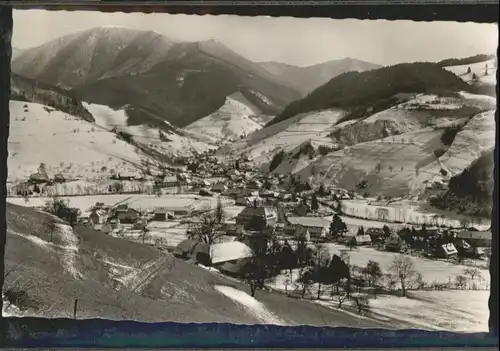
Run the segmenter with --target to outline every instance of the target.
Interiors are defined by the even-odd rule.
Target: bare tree
[[[145,243],[145,239],[148,237],[149,229],[146,227],[144,227],[141,232],[142,243],[144,244]]]
[[[477,282],[476,280],[480,280],[482,277],[481,273],[479,269],[475,267],[471,267],[464,269],[463,274],[469,278],[472,284],[472,288],[473,290],[477,290],[478,289]]]
[[[317,294],[317,299],[320,300],[321,298],[322,288],[323,282],[328,274],[328,270],[330,254],[328,248],[323,245],[318,245],[317,247],[315,261],[315,267],[314,267],[316,279],[318,285]]]
[[[358,314],[362,314],[365,312],[369,311],[370,307],[368,298],[365,296],[356,296],[351,298],[353,300],[358,311]]]
[[[204,207],[200,216],[200,220],[192,225],[188,235],[190,239],[196,239],[210,245],[214,244],[223,234],[220,230],[220,223],[216,214],[210,207]]]
[[[219,224],[224,222],[225,218],[226,218],[226,214],[223,208],[221,197],[219,197],[217,201],[217,205],[214,213],[215,219]]]
[[[49,220],[48,224],[47,225],[47,229],[49,233],[50,239],[51,244],[53,241],[53,235],[55,231],[57,231],[58,228],[56,224],[53,220]]]
[[[465,289],[467,286],[467,277],[466,277],[462,275],[458,275],[460,276],[456,276],[455,281],[455,285],[457,289]]]
[[[376,296],[376,290],[379,284],[380,280],[383,275],[382,271],[378,262],[376,262],[371,260],[367,262],[367,266],[363,269],[363,273],[367,279],[368,283],[368,286],[373,287],[373,292],[375,298]]]
[[[416,273],[413,266],[413,262],[410,257],[404,256],[396,256],[393,261],[390,267],[390,271],[397,277],[401,286],[402,293],[403,297],[406,297],[407,288],[411,283],[412,279],[415,277]]]
[[[330,292],[332,299],[333,300],[337,302],[337,306],[338,308],[342,308],[344,302],[350,299],[350,286],[347,281],[346,279],[340,279],[335,283]]]

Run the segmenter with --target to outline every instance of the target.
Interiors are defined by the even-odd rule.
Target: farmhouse
[[[255,220],[260,221],[261,226],[274,226],[277,222],[277,213],[275,209],[270,207],[256,206],[258,207],[247,207],[242,210],[236,217],[236,224],[244,226],[246,228],[253,226]]]
[[[443,258],[447,258],[456,257],[458,253],[457,249],[456,248],[453,243],[446,243],[448,244],[443,244],[438,246],[436,254],[437,257]]]
[[[115,211],[117,213],[126,212],[128,209],[128,205],[124,204],[119,204],[121,205],[116,206]]]
[[[141,176],[139,173],[126,171],[118,174],[118,179],[121,180],[126,180],[130,181],[133,180],[138,177],[142,177]]]
[[[102,202],[98,202],[94,205],[93,209],[96,210],[102,210],[104,208],[105,204]]]
[[[29,180],[30,182],[35,184],[38,183],[44,183],[49,182],[49,178],[47,174],[44,172],[36,172],[38,173],[34,173],[29,176]]]
[[[177,177],[177,176],[173,175],[175,176],[166,176],[163,178],[163,182],[164,186],[169,187],[174,187],[179,185],[179,181]]]
[[[122,212],[117,212],[116,216],[120,223],[127,224],[131,224],[135,223],[138,219],[140,215],[140,213],[136,210],[132,208],[128,208],[126,211]]]
[[[159,207],[154,209],[154,214],[153,219],[156,221],[165,221],[167,218],[167,213],[166,209],[162,208],[163,207]]]
[[[254,256],[254,254],[250,247],[243,243],[238,241],[233,241],[229,242],[226,242],[214,244],[210,247],[210,256],[212,265],[220,265],[227,262],[233,262],[240,259],[249,258]]]
[[[228,188],[225,184],[221,183],[218,183],[213,186],[212,185],[211,191],[216,193],[220,193],[225,192]]]
[[[329,231],[330,221],[321,218],[309,217],[290,217],[286,219],[289,224],[285,225],[284,232],[286,234],[290,234],[293,230],[293,234],[297,237],[301,237],[307,239],[305,240],[317,239],[326,237]]]
[[[370,236],[368,235],[353,235],[349,237],[348,242],[350,244],[354,246],[357,246],[370,245],[372,241]]]
[[[177,257],[189,260],[194,261],[194,263],[199,263],[206,266],[211,266],[210,257],[210,247],[209,245],[198,240],[191,239],[187,239],[178,244],[178,246],[173,250],[173,255]]]
[[[239,206],[256,207],[263,206],[265,200],[257,196],[238,196],[235,201],[235,204]]]
[[[461,239],[465,240],[470,244],[473,246],[482,246],[491,247],[492,236],[492,232],[490,231],[477,231],[466,230],[459,232],[457,235],[457,239]]]
[[[264,189],[260,191],[259,196],[263,198],[273,198],[277,196],[277,194],[273,191],[265,189]]]
[[[183,216],[188,215],[190,214],[190,210],[188,207],[174,206],[167,206],[162,208],[168,213],[171,213],[175,215],[176,216]]]
[[[90,224],[91,223],[93,225],[97,225],[103,223],[103,214],[99,211],[94,210],[94,211],[91,212],[88,218]]]

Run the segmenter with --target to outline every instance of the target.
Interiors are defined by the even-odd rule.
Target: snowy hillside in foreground
[[[97,125],[102,127],[110,131],[114,129],[130,134],[135,141],[171,157],[182,156],[188,156],[194,153],[203,152],[209,149],[209,145],[205,143],[193,139],[173,132],[162,132],[166,139],[160,140],[160,132],[158,128],[153,128],[146,125],[134,126],[129,126],[127,122],[128,118],[124,110],[114,110],[107,106],[95,104],[83,103],[84,107],[94,116]],[[164,122],[169,129],[176,130],[168,122]]]
[[[251,105],[242,95],[237,93],[227,97],[224,105],[217,111],[191,124],[184,129],[189,132],[201,135],[205,135],[215,142],[236,140],[253,132],[261,128],[261,125],[252,118],[259,113],[258,109]]]
[[[141,162],[148,157],[140,152],[133,146],[119,139],[112,133],[81,119],[39,104],[16,101],[10,101],[11,120],[10,125],[10,133],[8,141],[9,155],[8,161],[9,179],[25,179],[32,173],[36,172],[40,164],[44,163],[50,176],[59,172],[67,177],[84,178],[94,178],[100,174],[108,176],[110,170],[121,171],[136,171]]]
[[[467,82],[472,82],[473,78],[473,74],[475,74],[480,82],[486,84],[492,85],[496,85],[496,60],[491,60],[483,62],[475,63],[476,64],[443,67],[447,70],[455,74]],[[471,73],[467,73],[469,68],[471,69]]]

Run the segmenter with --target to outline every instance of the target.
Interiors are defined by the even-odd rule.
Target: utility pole
[[[76,319],[78,304],[78,299],[75,299],[74,304],[74,311],[73,318]]]

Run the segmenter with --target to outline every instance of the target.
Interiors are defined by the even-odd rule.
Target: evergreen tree
[[[337,214],[335,214],[330,225],[330,234],[335,237],[342,236],[347,232],[347,226]]]
[[[311,209],[312,211],[316,211],[320,208],[319,207],[318,201],[316,195],[313,195],[311,201]]]

